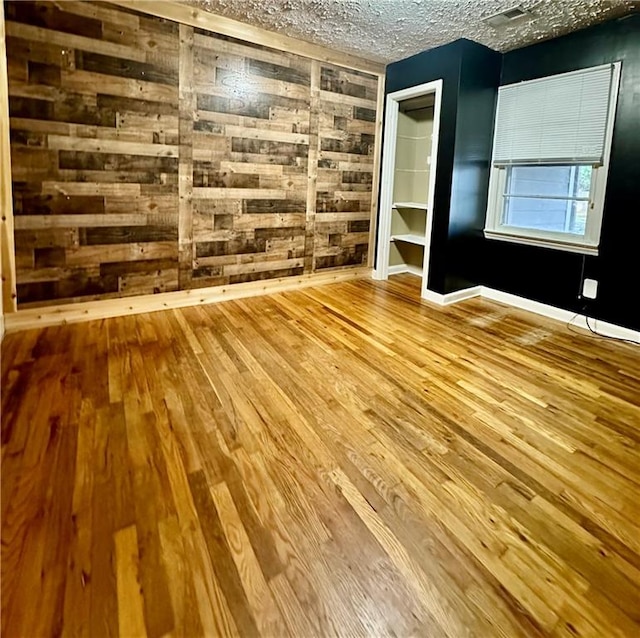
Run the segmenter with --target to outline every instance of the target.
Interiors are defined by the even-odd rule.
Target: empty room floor
[[[561,324],[478,298],[442,309],[419,299],[419,280],[405,274],[384,282],[362,280],[244,300],[10,334],[2,344],[2,636],[294,636],[421,636],[436,637],[640,636],[640,365],[639,348],[573,332]]]

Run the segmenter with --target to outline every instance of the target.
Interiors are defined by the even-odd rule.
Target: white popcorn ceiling
[[[600,22],[640,10],[640,2],[633,0],[515,0],[185,0],[186,4],[252,25],[372,60],[389,63],[460,38],[466,38],[503,52],[557,36]],[[530,11],[535,15],[533,20],[520,19],[500,29],[494,29],[481,21],[483,18],[516,6]]]

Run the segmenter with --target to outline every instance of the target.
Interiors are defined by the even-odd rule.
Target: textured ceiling
[[[384,63],[392,62],[463,37],[502,51],[517,48],[559,35],[640,9],[640,2],[633,0],[520,0],[454,0],[186,0],[186,4],[276,32]],[[493,29],[480,19],[516,6],[534,13],[533,20],[518,20],[501,29]]]

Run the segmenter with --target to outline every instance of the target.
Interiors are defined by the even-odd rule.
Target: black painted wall
[[[594,317],[640,331],[640,315],[634,293],[638,288],[640,273],[640,15],[636,14],[532,46],[507,53],[503,57],[501,85],[575,70],[618,60],[623,61],[605,203],[599,256],[585,258],[585,276],[599,280],[598,298],[592,301],[579,299],[583,255],[492,240],[484,240],[484,256],[481,260],[483,284],[491,287],[572,311],[583,311]]]
[[[472,253],[480,257],[486,203],[495,100],[499,78],[501,55],[479,44],[465,39],[421,53],[387,66],[385,92],[389,93],[438,79],[443,79],[443,86],[436,182],[434,197],[434,213],[428,286],[431,290],[443,294],[479,283],[476,259],[469,258]]]
[[[478,264],[481,259],[484,240],[483,230],[485,224],[497,89],[502,57],[499,53],[465,40],[458,95],[458,107],[451,203],[447,239],[446,270],[444,274],[444,288],[439,292],[448,293],[481,283]]]

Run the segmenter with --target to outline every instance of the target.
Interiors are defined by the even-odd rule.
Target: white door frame
[[[399,106],[401,101],[432,93],[434,94],[434,114],[427,204],[426,231],[422,279],[422,297],[426,296],[428,277],[431,237],[433,222],[433,208],[440,123],[441,101],[443,81],[440,79],[388,94],[386,98],[386,112],[385,117],[380,199],[380,211],[378,231],[377,262],[373,278],[381,280],[387,279],[389,275],[389,257],[394,174]]]

